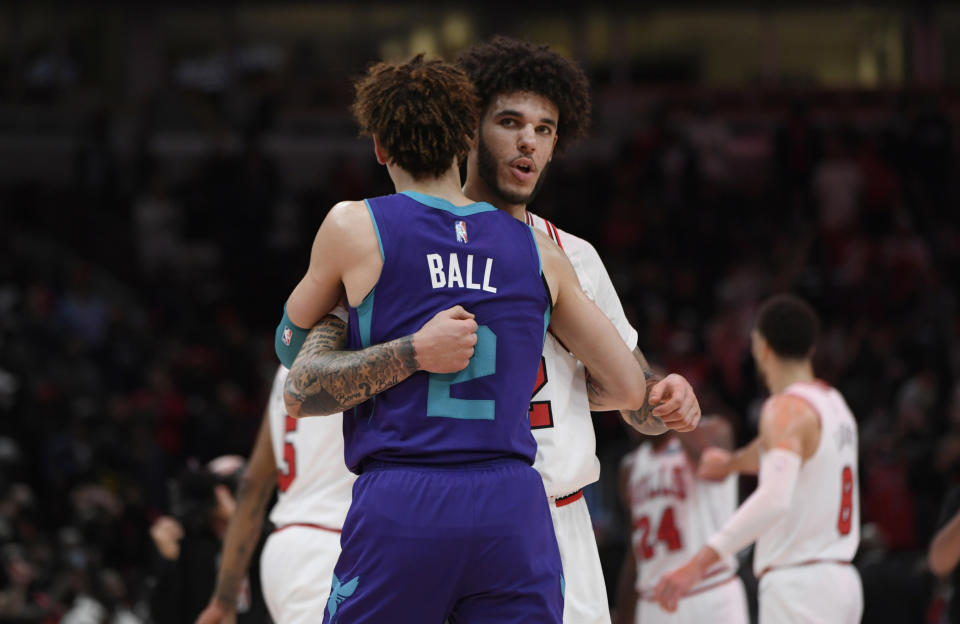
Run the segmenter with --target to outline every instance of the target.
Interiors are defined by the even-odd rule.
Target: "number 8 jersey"
[[[419,464],[458,464],[508,457],[520,458],[532,465],[537,452],[528,417],[530,397],[535,385],[551,304],[540,266],[539,254],[532,228],[484,202],[460,207],[432,196],[408,192],[365,200],[379,239],[383,265],[377,284],[358,307],[349,309],[348,347],[355,350],[415,333],[439,311],[459,304],[476,316],[478,342],[468,368],[453,374],[418,373],[344,414],[345,459],[350,470],[360,473],[366,460]]]
[[[815,452],[801,467],[789,510],[757,539],[754,560],[754,571],[759,575],[769,568],[776,568],[821,560],[850,562],[858,549],[860,524],[858,477],[858,436],[856,422],[842,395],[834,388],[820,381],[793,383],[781,393],[802,399],[818,414],[821,426],[820,442]]]

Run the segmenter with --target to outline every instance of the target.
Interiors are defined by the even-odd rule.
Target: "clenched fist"
[[[438,313],[413,335],[413,345],[419,369],[433,373],[449,373],[458,372],[466,368],[473,354],[478,338],[476,334],[478,327],[473,314],[467,311],[462,306],[458,305]]]

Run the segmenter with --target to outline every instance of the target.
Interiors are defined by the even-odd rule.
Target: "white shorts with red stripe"
[[[563,624],[610,624],[610,617],[606,589],[595,536],[588,508],[581,489],[574,494],[550,500],[550,509],[561,557],[565,586]]]
[[[746,624],[750,622],[745,591],[741,579],[734,573],[727,572],[729,576],[714,583],[705,583],[700,590],[695,590],[678,601],[678,608],[673,614],[662,609],[658,603],[650,598],[640,598],[635,613],[635,624],[698,624],[708,622],[712,624]]]
[[[763,573],[759,585],[759,624],[859,624],[863,611],[863,591],[859,574],[851,564],[823,561],[772,569]]]
[[[265,599],[273,621],[277,624],[315,624],[322,622],[326,609],[334,568],[340,554],[340,531],[308,524],[294,524],[278,528],[267,540],[261,555],[261,582]]]

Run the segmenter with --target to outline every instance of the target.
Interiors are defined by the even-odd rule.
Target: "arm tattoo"
[[[634,355],[640,364],[643,371],[646,383],[646,395],[644,403],[640,410],[622,410],[622,413],[636,430],[647,435],[659,435],[669,430],[658,417],[652,414],[654,406],[649,403],[649,396],[653,386],[664,378],[654,372],[639,348],[634,348]]]
[[[328,316],[310,331],[286,381],[285,392],[299,402],[303,415],[327,415],[346,410],[363,402],[404,380],[419,369],[413,345],[413,335],[369,347],[359,351],[346,351],[346,323],[336,317]]]
[[[223,551],[223,563],[219,574],[215,591],[215,599],[229,607],[234,607],[249,566],[252,554],[258,543],[264,515],[272,494],[275,483],[270,478],[253,481],[243,479],[240,485],[237,496],[237,513],[246,508],[247,512],[230,521],[237,524],[236,530],[240,532],[239,539],[235,540],[234,548]]]

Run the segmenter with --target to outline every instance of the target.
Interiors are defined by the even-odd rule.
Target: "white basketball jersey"
[[[330,529],[341,529],[352,498],[352,486],[356,476],[345,467],[342,427],[342,414],[296,419],[288,416],[283,397],[283,387],[289,370],[280,365],[275,377],[269,400],[268,411],[273,449],[278,471],[278,499],[270,514],[270,520],[278,527],[294,524],[315,525]]]
[[[818,414],[822,425],[819,445],[813,456],[802,464],[788,513],[761,535],[756,544],[754,567],[758,575],[767,568],[775,568],[819,560],[851,561],[858,547],[860,526],[860,506],[858,482],[858,436],[856,422],[842,395],[835,389],[819,381],[793,384],[782,393],[804,399]]]
[[[726,521],[734,513],[737,503],[737,479],[733,474],[721,482],[696,479],[695,471],[679,439],[674,437],[657,451],[649,440],[624,458],[627,474],[627,496],[631,515],[632,543],[637,563],[636,590],[642,595],[649,595],[664,574],[686,563]],[[730,577],[737,569],[736,559],[731,555],[708,570],[705,577],[691,592]]]
[[[530,404],[530,422],[538,447],[534,468],[541,474],[547,495],[554,498],[568,495],[599,479],[600,467],[596,454],[596,444],[586,387],[584,366],[553,335],[547,332],[536,387]],[[631,351],[637,346],[637,333],[627,320],[608,274],[594,247],[587,241],[560,230],[548,221],[527,211],[527,224],[546,233],[565,251],[575,270],[584,291],[609,318]]]

